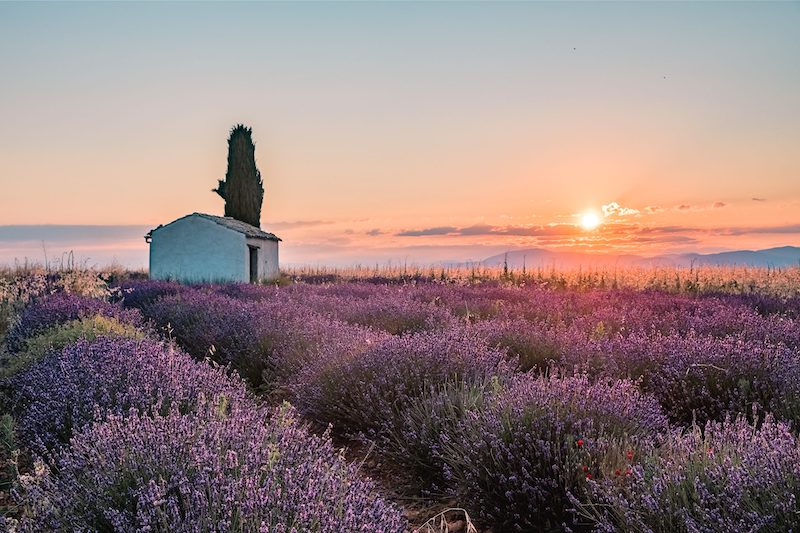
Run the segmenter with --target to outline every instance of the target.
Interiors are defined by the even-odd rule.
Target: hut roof
[[[189,215],[187,215],[165,225],[160,225],[156,228],[152,229],[145,237],[148,241],[153,232],[161,228],[174,223],[180,220],[193,216],[197,216],[209,220],[227,228],[243,234],[249,238],[263,239],[267,240],[282,241],[276,235],[264,231],[254,226],[230,217],[223,217],[196,212]]]

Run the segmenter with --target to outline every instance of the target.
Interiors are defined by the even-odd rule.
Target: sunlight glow
[[[581,220],[581,225],[584,229],[589,230],[595,229],[600,223],[599,217],[595,213],[586,213],[582,215]]]

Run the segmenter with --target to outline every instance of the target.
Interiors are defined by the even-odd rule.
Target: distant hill
[[[577,252],[561,252],[538,248],[510,251],[506,254],[494,255],[479,262],[482,266],[501,267],[507,259],[508,268],[520,270],[525,264],[526,268],[596,266],[651,266],[732,265],[760,267],[777,267],[800,266],[800,247],[785,246],[755,251],[748,250],[724,252],[708,254],[691,253],[681,254],[671,254],[648,257],[633,255],[594,254]]]
[[[800,247],[786,246],[754,251],[748,250],[724,252],[709,254],[683,254],[658,256],[645,261],[657,264],[667,264],[684,266],[693,264],[698,265],[735,265],[761,267],[777,267],[800,266]]]

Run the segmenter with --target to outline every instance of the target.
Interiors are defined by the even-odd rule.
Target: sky
[[[237,122],[252,126],[258,166],[266,182],[262,228],[281,236],[282,263],[329,265],[478,260],[507,250],[537,248],[648,255],[800,245],[800,2],[615,2],[591,3],[498,2],[106,3],[1,3],[0,8],[0,263],[58,257],[71,250],[84,262],[147,266],[146,230],[193,212],[223,214],[223,200],[210,191],[225,174],[228,132]],[[580,224],[587,212],[599,218],[595,229]]]

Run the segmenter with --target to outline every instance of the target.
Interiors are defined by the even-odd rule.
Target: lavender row
[[[26,510],[18,531],[93,530],[138,531],[144,529],[188,531],[218,530],[225,531],[341,531],[372,531],[376,525],[385,531],[404,531],[405,523],[399,512],[378,496],[372,483],[360,477],[333,447],[328,435],[310,435],[289,406],[276,411],[260,407],[237,375],[195,360],[168,344],[157,340],[100,337],[92,341],[82,340],[41,356],[33,365],[2,383],[10,392],[19,437],[40,458],[33,474],[22,478],[16,494],[19,505]],[[109,306],[73,298],[69,303],[40,301],[21,332],[40,333],[72,316],[87,317],[93,310],[108,311]]]
[[[546,372],[553,367],[585,373],[596,378],[631,379],[658,398],[672,422],[684,424],[722,419],[727,413],[749,413],[754,403],[783,419],[800,423],[800,390],[800,323],[786,314],[761,315],[750,306],[716,297],[700,298],[666,294],[617,291],[573,293],[520,288],[427,285],[408,287],[383,287],[367,284],[320,286],[299,285],[283,288],[234,285],[188,289],[158,282],[132,291],[132,299],[141,291],[157,290],[169,295],[144,306],[145,313],[163,327],[170,326],[175,337],[197,358],[211,355],[224,364],[231,363],[254,385],[284,386],[299,379],[302,371],[315,362],[359,354],[371,344],[382,342],[390,333],[433,332],[461,329],[468,323],[490,346],[505,350],[520,371]]]
[[[318,361],[323,350],[344,356],[357,353],[371,344],[377,343],[389,334],[359,326],[351,325],[325,317],[292,300],[255,302],[244,301],[213,292],[195,289],[160,298],[142,308],[146,317],[181,344],[184,349],[197,358],[209,357],[224,365],[231,364],[252,386],[273,388],[284,384],[312,361]]]
[[[668,426],[667,420],[685,427],[695,420],[709,428],[736,428],[738,444],[754,453],[772,431],[787,435],[783,447],[797,446],[788,425],[761,422],[760,410],[770,411],[783,420],[798,422],[798,331],[792,309],[763,310],[747,302],[717,297],[694,298],[656,293],[605,292],[575,293],[499,287],[381,287],[353,285],[272,287],[227,286],[186,289],[143,306],[145,315],[173,328],[173,333],[198,358],[212,352],[235,367],[263,364],[257,382],[288,390],[301,413],[345,436],[377,444],[380,453],[400,467],[417,490],[459,498],[496,531],[582,525],[637,530],[708,530],[696,525],[728,513],[741,522],[772,524],[767,508],[794,490],[740,494],[753,516],[727,511],[725,499],[702,498],[689,514],[676,512],[667,527],[648,514],[653,497],[662,498],[662,487],[636,482],[639,471],[674,484],[682,479],[700,491],[717,491],[725,472],[710,464],[691,462],[688,444],[696,433]],[[754,489],[782,482],[795,486],[791,473],[777,476],[752,469],[739,472]],[[671,453],[687,463],[682,478],[670,478]],[[787,511],[776,523],[787,525],[795,515]],[[614,495],[628,489],[629,506]],[[727,454],[724,461],[739,461],[739,456]],[[739,414],[737,422],[722,422]],[[403,323],[417,327],[394,328]]]

